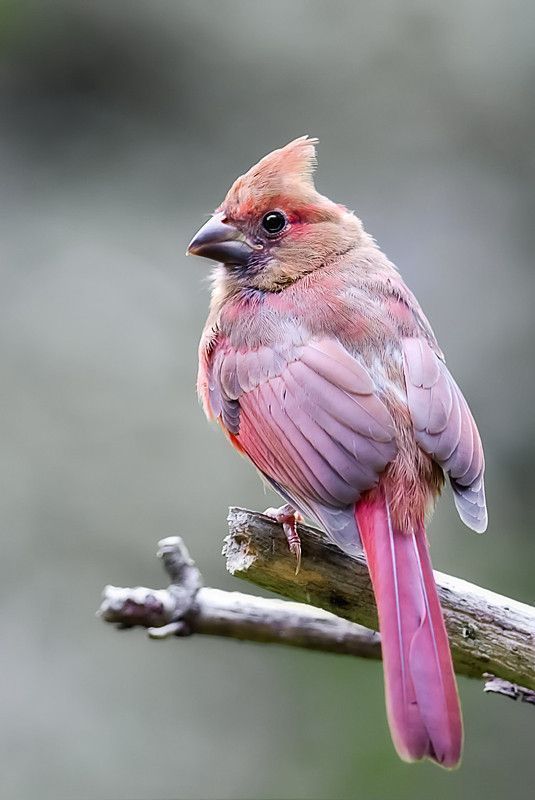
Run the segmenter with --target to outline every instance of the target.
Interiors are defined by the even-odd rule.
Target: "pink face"
[[[290,247],[315,237],[317,223],[331,221],[340,213],[340,208],[331,204],[319,205],[281,194],[270,196],[249,194],[244,198],[238,181],[232,188],[221,206],[217,208],[213,216],[199,232],[190,244],[189,252],[222,262],[235,273],[239,268],[256,273],[273,259],[279,259],[286,242]]]
[[[189,253],[203,256],[225,264],[227,276],[235,287],[265,291],[278,291],[307,273],[328,262],[330,257],[341,249],[347,237],[354,238],[355,230],[344,231],[341,226],[342,218],[347,216],[347,210],[319,194],[314,187],[312,176],[315,160],[314,140],[303,137],[268,155],[246,173],[237,179],[212,217],[193,239],[189,247]]]

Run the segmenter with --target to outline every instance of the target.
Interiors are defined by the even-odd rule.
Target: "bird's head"
[[[227,277],[235,286],[274,292],[280,291],[305,275],[331,263],[338,257],[357,245],[362,236],[362,224],[352,213],[317,192],[312,178],[316,162],[315,147],[317,140],[304,136],[269,154],[234,182],[225,199],[210,219],[198,232],[188,247],[188,253],[212,259],[224,265]]]

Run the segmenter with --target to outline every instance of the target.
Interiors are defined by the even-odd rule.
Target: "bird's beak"
[[[239,231],[236,227],[223,221],[224,217],[223,213],[216,213],[211,218],[197,233],[188,246],[187,254],[197,255],[227,264],[240,265],[246,264],[255,247],[248,242],[244,234]]]

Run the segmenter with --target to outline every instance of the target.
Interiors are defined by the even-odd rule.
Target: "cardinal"
[[[483,484],[484,458],[478,429],[464,397],[448,369],[430,325],[412,292],[352,211],[320,194],[313,183],[317,140],[303,136],[266,156],[233,183],[223,202],[191,241],[187,252],[218,262],[213,271],[210,312],[199,347],[198,391],[207,416],[217,421],[233,446],[251,461],[263,478],[285,500],[281,508],[268,510],[282,525],[299,566],[301,548],[297,524],[304,515],[320,524],[332,542],[352,556],[364,550],[376,599],[381,634],[387,714],[394,744],[400,757],[408,762],[428,758],[449,769],[460,762],[463,734],[460,706],[447,636],[433,574],[424,524],[447,477],[460,518],[474,531],[483,532],[488,524]]]

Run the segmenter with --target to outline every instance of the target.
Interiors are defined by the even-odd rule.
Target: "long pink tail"
[[[401,758],[409,762],[428,757],[444,767],[451,768],[457,765],[461,756],[463,734],[461,712],[448,641],[433,574],[424,527],[411,533],[404,533],[393,525],[386,500],[379,498],[373,501],[358,503],[356,517],[366,555],[377,604],[382,645],[387,713],[393,742]]]

